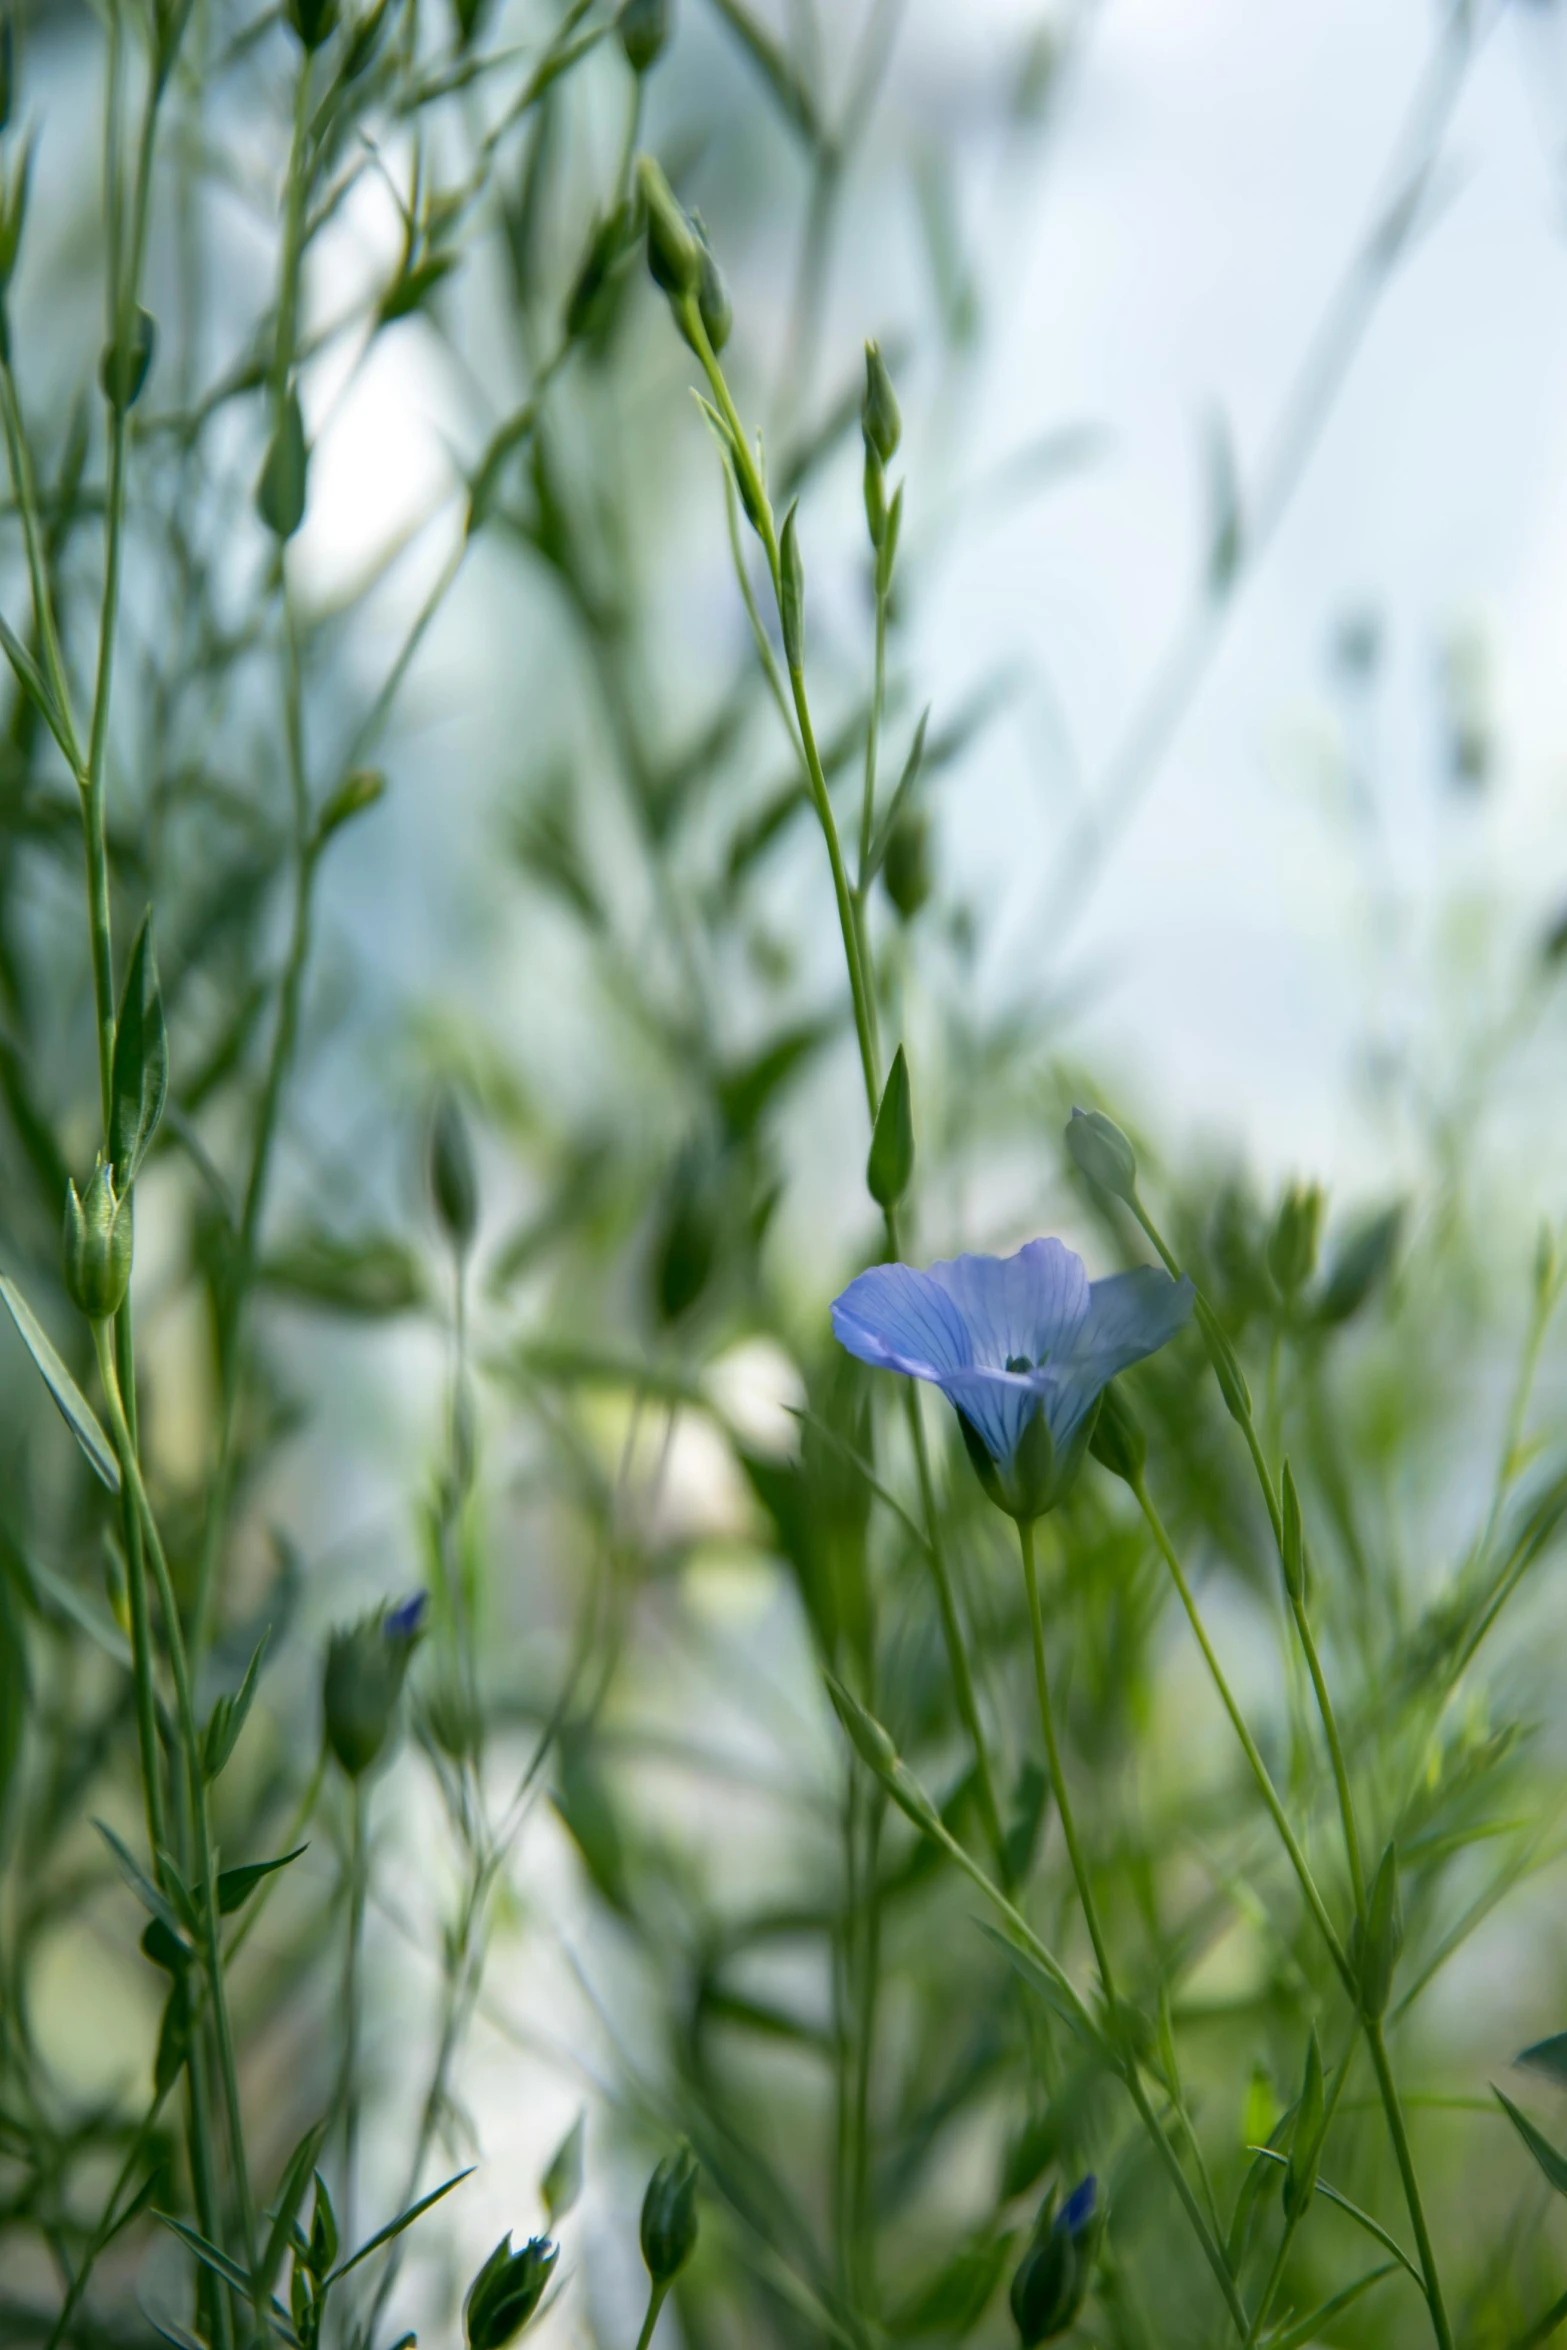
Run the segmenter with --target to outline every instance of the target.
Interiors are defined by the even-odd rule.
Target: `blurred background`
[[[878,338],[903,405],[883,791],[929,706],[925,761],[872,908],[888,1032],[916,1072],[917,1260],[1060,1230],[1104,1272],[1129,1240],[1061,1170],[1072,1099],[1102,1101],[1135,1130],[1186,1259],[1220,1298],[1260,1398],[1271,1456],[1289,1439],[1322,1524],[1324,1614],[1380,1833],[1413,1834],[1412,1930],[1434,1977],[1421,2148],[1462,2249],[1463,2340],[1506,2343],[1555,2290],[1541,2187],[1486,2096],[1524,2042],[1560,2028],[1561,1607],[1531,1581],[1492,1685],[1471,1664],[1453,1595],[1546,1557],[1561,1504],[1554,1263],[1534,1269],[1560,1212],[1567,721],[1567,19],[1549,0],[680,0],[673,37],[637,92],[604,7],[393,10],[395,26],[324,137],[299,290],[299,395],[310,449],[302,526],[281,547],[254,512],[298,48],[277,12],[200,4],[165,109],[145,303],[159,322],[137,414],[111,763],[117,926],[152,899],[169,999],[176,1115],[139,1186],[136,1300],[147,1449],[182,1588],[197,1601],[216,1460],[233,1496],[219,1515],[208,1694],[236,1682],[269,1626],[266,1674],[233,1786],[224,1858],[308,1838],[235,1974],[259,2167],[271,2175],[337,2080],[349,1816],[338,1776],[312,1780],[330,1630],[428,1585],[434,1625],[369,1801],[361,2157],[364,2229],[472,2161],[476,2171],[365,2292],[354,2323],[452,2339],[465,2281],[498,2235],[543,2226],[539,2180],[579,2110],[588,2121],[550,2339],[635,2340],[643,2294],[635,2211],[654,2154],[691,2135],[712,2184],[703,2255],[668,2325],[693,2342],[1009,2338],[1004,2296],[920,2314],[943,2261],[1005,2239],[1051,2161],[1112,2173],[1126,2215],[1084,2340],[1217,2339],[1191,2247],[974,1928],[962,1893],[920,1881],[903,1834],[875,2041],[871,2181],[845,2230],[840,2100],[856,1869],[876,1875],[815,1664],[846,1652],[943,1792],[961,1782],[961,1737],[906,1532],[819,1442],[817,1415],[909,1488],[899,1423],[832,1362],[827,1301],[875,1251],[865,1118],[821,839],[757,665],[726,523],[723,474],[639,250],[575,307],[594,224],[610,212],[633,133],[700,214],[735,308],[725,368],[782,510],[797,489],[806,572],[808,673],[852,835],[870,687],[873,611],[861,497],[862,345]],[[7,2340],[45,2340],[69,2240],[139,2107],[162,1988],[86,1821],[135,1821],[105,1517],[17,1347],[4,1344],[8,1569],[33,1693],[10,1805]],[[1096,1484],[1063,1533],[1053,1600],[1105,1858],[1190,2048],[1192,2113],[1227,2191],[1294,2094],[1306,2018],[1333,1992],[1297,1921],[1257,1922],[1290,1888],[1257,1856],[1255,1797],[1115,1497]],[[12,365],[60,521],[59,598],[79,675],[101,568],[101,426],[80,411],[102,338],[105,45],[96,17],[51,10],[22,29],[11,149],[35,136]],[[58,1175],[90,1165],[96,1112],[78,841],[49,742],[17,700],[7,764],[0,1244],[60,1345]],[[1254,1506],[1193,1353],[1139,1390],[1227,1657],[1310,1816],[1323,1801],[1297,1676],[1279,1649]],[[948,1431],[943,1491],[1002,1773],[1027,1811],[1016,1573]],[[312,864],[298,1025],[280,1054],[300,837],[290,829],[288,643],[311,803],[372,770],[383,791]],[[179,2246],[139,2224],[105,2254],[82,2340],[141,2340],[190,2298]],[[479,1235],[459,1269],[428,1203],[430,1104],[461,1103],[477,1166]],[[1298,1312],[1260,1269],[1279,1187],[1328,1192],[1325,1274]],[[278,1112],[253,1264],[227,1255],[274,1071]],[[1321,2337],[1373,2344],[1427,2339],[1401,2281]],[[1342,2172],[1390,2226],[1401,2214],[1386,2151],[1355,2139]],[[1358,2256],[1328,2229],[1296,2308]],[[13,505],[4,608],[22,626],[26,576]],[[1042,1913],[1082,1957],[1052,1857]]]

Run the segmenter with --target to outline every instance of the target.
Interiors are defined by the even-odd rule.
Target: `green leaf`
[[[962,2246],[889,2317],[889,2332],[904,2339],[938,2336],[945,2342],[961,2342],[978,2324],[995,2291],[1013,2241],[1011,2232],[980,2235]]]
[[[4,619],[0,616],[0,644],[23,690],[44,719],[58,746],[74,771],[77,765],[77,751],[69,729],[52,693],[32,656]]]
[[[280,2184],[272,2222],[261,2257],[258,2283],[269,2296],[291,2239],[293,2227],[326,2136],[327,2125],[324,2120],[312,2126],[299,2141],[287,2165]]]
[[[1567,2196],[1567,2159],[1504,2094],[1492,2084],[1494,2093],[1545,2177],[1556,2192]]]
[[[263,1880],[290,1863],[307,1849],[304,1844],[284,1855],[267,1861],[243,1865],[220,1872],[215,1883],[219,1915],[230,1915],[239,1909]]]
[[[288,541],[300,527],[307,503],[308,453],[298,393],[290,389],[281,405],[256,492],[257,509],[264,524],[281,541]]]
[[[1370,2215],[1319,2177],[1316,2184],[1315,2193],[1342,2210],[1387,2251],[1413,2279],[1423,2295],[1425,2291],[1424,2280],[1419,2270],[1385,2228]],[[1250,2146],[1246,2151],[1265,2161],[1288,2168],[1288,2158],[1282,2153],[1268,2147]]]
[[[403,2231],[428,2209],[471,2175],[474,2166],[469,2166],[413,2205],[369,2239],[333,2271],[324,2282],[322,2291],[338,2281],[372,2253]]]
[[[769,86],[780,110],[810,144],[819,144],[823,134],[814,99],[774,36],[759,23],[739,0],[714,0],[714,5],[736,35]]]
[[[1514,2060],[1516,2065],[1539,2072],[1559,2086],[1567,2087],[1567,2033],[1562,2033],[1533,2044],[1522,2051]]]
[[[32,1588],[35,1604],[47,1603],[65,1615],[107,1656],[126,1670],[134,1669],[130,1644],[109,1609],[95,1598],[82,1591],[34,1557],[25,1561],[25,1574]]]
[[[240,2266],[186,2222],[167,2212],[159,2211],[154,2215],[185,2243],[199,2261],[226,2282],[248,2302],[251,2294],[251,2281]]]
[[[0,1849],[4,1849],[6,1821],[10,1797],[20,1764],[24,1726],[28,1715],[29,1676],[24,1619],[9,1568],[0,1560]]]
[[[164,1925],[177,1941],[185,1940],[185,1926],[171,1903],[146,1873],[114,1830],[99,1819],[94,1824],[108,1845],[125,1880],[151,1915]]]
[[[1001,1953],[1022,1979],[1041,1994],[1057,2016],[1080,2038],[1085,2038],[1083,2017],[1073,2007],[1054,1978],[1031,1953],[1006,1934],[986,1921],[979,1920],[979,1930]]]
[[[1305,2346],[1317,2341],[1326,2325],[1335,2317],[1351,2306],[1380,2281],[1395,2272],[1396,2263],[1389,2261],[1362,2276],[1321,2304],[1307,2316],[1289,2325],[1282,2333],[1270,2338],[1267,2350],[1305,2350]]]
[[[159,2100],[166,2096],[184,2065],[189,2046],[193,2017],[188,1980],[182,1970],[172,1981],[163,2012],[154,2063],[154,2091]]]
[[[94,1470],[111,1493],[120,1493],[120,1472],[112,1447],[98,1420],[16,1285],[6,1275],[0,1275],[0,1295],[52,1396]]]
[[[210,1782],[219,1776],[230,1758],[243,1728],[253,1701],[269,1634],[264,1632],[251,1658],[239,1690],[235,1693],[221,1695],[214,1701],[203,1738],[203,1775]]]
[[[892,1208],[907,1190],[913,1174],[915,1151],[910,1083],[904,1049],[900,1043],[888,1075],[877,1112],[868,1157],[866,1175],[867,1188],[875,1203],[884,1209]]]
[[[540,2192],[551,2227],[570,2212],[580,2197],[583,2183],[585,2114],[579,2113],[551,2158],[543,2175]]]
[[[916,786],[924,761],[927,730],[932,708],[928,703],[920,716],[898,784],[874,834],[864,878],[867,887],[876,878],[885,862],[894,831]]]
[[[149,907],[138,930],[127,969],[116,1024],[111,1083],[110,1159],[121,1194],[134,1182],[162,1114],[168,1092],[169,1066],[167,1035],[157,971],[152,913]]]

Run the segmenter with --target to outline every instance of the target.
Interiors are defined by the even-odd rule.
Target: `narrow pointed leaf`
[[[1413,2279],[1423,2294],[1426,2288],[1419,2270],[1385,2228],[1370,2215],[1319,2177],[1314,2191],[1351,2217],[1401,2265]],[[1251,2146],[1246,2151],[1269,2162],[1287,2168],[1289,2158],[1271,2148]]]
[[[1514,2061],[1516,2065],[1538,2072],[1559,2086],[1567,2087],[1567,2033],[1562,2033],[1533,2044],[1521,2051]]]
[[[1560,2152],[1512,2101],[1493,2085],[1493,2092],[1549,2183],[1559,2194],[1567,2195],[1567,2156]]]
[[[303,1845],[275,1859],[240,1866],[223,1871],[218,1875],[216,1887],[219,1915],[228,1915],[239,1909],[263,1880],[301,1855],[307,1846]]]
[[[326,2122],[319,2122],[306,2132],[294,2150],[280,2184],[273,2219],[262,2254],[259,2277],[262,2290],[270,2295],[292,2235],[292,2230],[326,2136]]]
[[[125,978],[117,1020],[112,1065],[112,1104],[110,1128],[110,1158],[122,1194],[134,1181],[163,1112],[168,1090],[169,1062],[166,1027],[158,979],[151,910],[147,911],[137,932]]]
[[[1267,2350],[1305,2350],[1305,2346],[1317,2341],[1328,2324],[1382,2280],[1395,2272],[1397,2264],[1389,2261],[1362,2276],[1321,2304],[1305,2317],[1289,2325],[1284,2332],[1270,2340]]]
[[[106,1823],[95,1819],[94,1824],[109,1847],[125,1880],[151,1915],[159,1920],[178,1941],[186,1939],[184,1926],[172,1904],[141,1867],[122,1840]]]
[[[14,1282],[0,1274],[0,1294],[51,1395],[94,1470],[111,1493],[119,1494],[120,1470],[108,1438],[96,1416]]]
[[[362,2245],[325,2280],[323,2288],[335,2283],[376,2250],[402,2232],[427,2210],[472,2174],[473,2166],[469,2166],[413,2205]]]
[[[203,1772],[209,1781],[217,1778],[230,1758],[246,1721],[254,1696],[269,1635],[264,1633],[252,1656],[239,1690],[231,1695],[222,1695],[214,1702],[203,1740]]]

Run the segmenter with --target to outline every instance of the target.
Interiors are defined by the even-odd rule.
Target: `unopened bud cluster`
[[[67,1182],[62,1254],[64,1284],[72,1303],[92,1322],[108,1321],[118,1312],[128,1290],[133,1254],[132,1212],[129,1198],[117,1194],[111,1169],[100,1159],[84,1195],[78,1195],[74,1181]]]

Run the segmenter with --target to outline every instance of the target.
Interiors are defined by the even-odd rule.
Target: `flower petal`
[[[983,1366],[971,1366],[942,1375],[939,1384],[950,1402],[971,1422],[998,1467],[1005,1471],[1011,1464],[1024,1430],[1042,1404],[1051,1430],[1055,1433],[1054,1392],[1060,1381],[1035,1374],[1013,1374]]]
[[[1091,1284],[1088,1310],[1073,1351],[1072,1368],[1077,1379],[1091,1383],[1095,1395],[1122,1369],[1160,1349],[1185,1324],[1196,1296],[1189,1278],[1176,1281],[1158,1267],[1144,1266]]]
[[[1062,1356],[1070,1348],[1088,1312],[1090,1293],[1083,1261],[1057,1239],[1033,1240],[1008,1259],[968,1254],[932,1265],[929,1278],[946,1292],[960,1312],[971,1338],[971,1361],[1001,1371],[1011,1359],[1025,1358],[1031,1365]]]
[[[940,1383],[946,1374],[973,1361],[970,1339],[957,1305],[932,1275],[897,1262],[875,1266],[858,1276],[831,1305],[833,1332],[846,1350],[865,1362]]]

